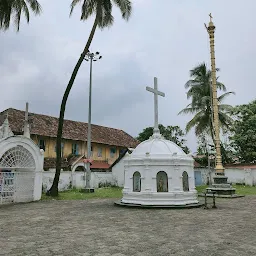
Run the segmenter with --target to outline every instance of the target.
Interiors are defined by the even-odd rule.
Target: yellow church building
[[[117,159],[121,155],[129,148],[133,148],[137,146],[139,142],[131,136],[122,130],[92,124],[92,153],[91,157],[93,160],[91,169],[104,170],[109,168]],[[56,152],[56,141],[58,125],[58,118],[51,116],[33,113],[28,113],[28,118],[30,134],[31,139],[42,149],[45,151],[44,170],[55,168]],[[62,147],[62,165],[63,169],[68,169],[74,162],[81,161],[87,157],[87,131],[88,127],[87,123],[69,120],[64,120]],[[7,116],[8,116],[9,125],[14,135],[24,134],[25,111],[9,108],[0,113],[0,127]]]

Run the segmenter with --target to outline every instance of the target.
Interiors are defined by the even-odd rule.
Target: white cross
[[[162,92],[158,91],[158,88],[157,79],[158,78],[154,77],[154,89],[147,86],[146,89],[146,90],[151,92],[154,93],[154,111],[155,115],[154,126],[154,134],[157,133],[161,133],[159,132],[158,123],[158,95],[163,96],[161,97],[165,97],[165,94]]]

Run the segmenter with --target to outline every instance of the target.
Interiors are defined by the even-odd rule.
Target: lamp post
[[[94,188],[91,187],[91,171],[90,167],[91,161],[90,162],[91,154],[91,113],[92,93],[92,62],[101,59],[102,57],[99,52],[94,53],[88,52],[85,57],[84,59],[87,61],[90,61],[90,73],[89,92],[89,99],[88,118],[88,122],[87,141],[87,160],[86,165],[87,163],[86,174],[86,180],[85,191],[88,192],[94,192]]]

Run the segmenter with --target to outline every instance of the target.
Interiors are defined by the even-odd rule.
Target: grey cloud
[[[194,1],[188,0],[179,1],[161,0],[161,6],[158,1],[148,0],[136,0],[134,7],[134,12],[131,19],[128,23],[121,20],[119,11],[115,10],[115,22],[114,26],[103,31],[97,31],[91,47],[92,51],[100,50],[103,55],[102,62],[95,63],[93,69],[93,123],[119,128],[135,136],[145,127],[153,124],[153,96],[145,90],[145,86],[153,86],[153,76],[158,76],[160,90],[166,92],[166,98],[159,98],[159,121],[165,125],[180,125],[183,129],[190,116],[177,116],[177,113],[189,103],[186,98],[184,84],[189,78],[189,70],[199,63],[205,61],[210,62],[208,37],[203,24],[209,21],[208,13],[212,12],[216,28],[216,58],[217,66],[221,68],[220,80],[225,83],[228,89],[236,92],[236,96],[231,96],[226,102],[234,105],[246,103],[255,97],[254,83],[255,79],[254,65],[255,55],[255,46],[254,26],[256,19],[254,12],[256,5],[255,0],[247,0],[246,4],[237,0]],[[23,23],[19,35],[12,29],[4,33],[0,32],[0,45],[2,50],[0,54],[0,77],[1,95],[0,110],[10,107],[24,109],[26,100],[30,102],[30,110],[34,112],[50,114],[58,117],[61,98],[75,64],[84,46],[91,28],[92,20],[85,22],[79,22],[79,9],[69,19],[69,1],[60,11],[59,6],[63,1],[57,0],[53,3],[45,0],[41,0],[44,11],[41,17],[33,17],[29,26]],[[69,98],[66,111],[66,118],[83,121],[87,121],[89,67],[88,63],[83,63]],[[196,149],[196,139],[192,132],[187,136],[189,148]]]

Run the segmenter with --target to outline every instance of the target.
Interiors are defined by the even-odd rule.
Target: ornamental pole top
[[[209,15],[210,19],[210,21],[211,23],[213,18],[211,12]]]
[[[209,26],[210,27],[214,26],[213,21],[212,22],[213,18],[211,12],[209,15],[210,19]]]

